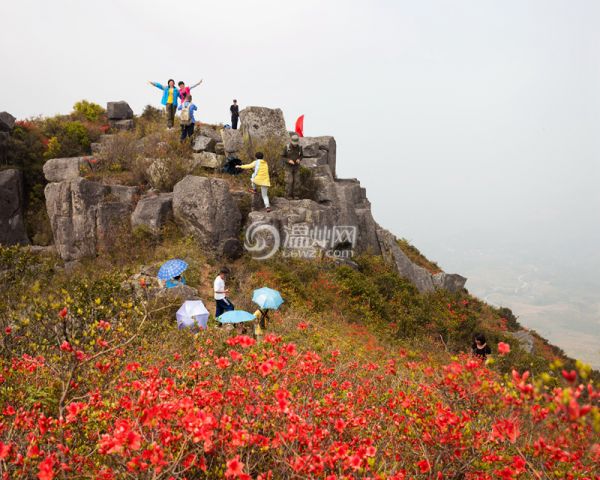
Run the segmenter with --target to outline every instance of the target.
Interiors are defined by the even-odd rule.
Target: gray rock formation
[[[424,268],[413,263],[404,253],[398,245],[396,237],[391,233],[384,229],[378,229],[377,234],[379,239],[383,257],[387,263],[394,265],[401,276],[408,279],[416,286],[419,291],[424,292],[433,291],[435,288],[432,274]]]
[[[25,244],[29,243],[26,232],[23,219],[24,210],[23,203],[23,190],[22,175],[20,171],[16,169],[8,169],[0,171],[0,244],[6,245]]]
[[[11,132],[14,127],[16,118],[9,113],[5,111],[1,112],[0,113],[0,131],[5,132]]]
[[[138,187],[133,186],[117,185],[109,185],[109,193],[111,200],[126,204],[131,205],[135,204],[139,196]]]
[[[223,167],[225,160],[225,156],[209,152],[203,152],[199,153],[193,153],[193,166],[192,170],[198,166],[217,170]]]
[[[81,176],[81,169],[85,167],[87,163],[84,157],[71,157],[69,158],[56,158],[47,160],[43,166],[44,175],[47,181],[52,182],[58,182],[75,179]]]
[[[137,227],[141,226],[145,227],[153,233],[158,233],[163,226],[172,218],[173,214],[172,208],[173,198],[173,193],[166,193],[164,194],[146,196],[140,199],[131,217],[131,221],[132,227]]]
[[[319,153],[318,157],[322,158],[329,166],[331,170],[333,176],[336,177],[336,161],[337,147],[335,139],[333,136],[322,136],[318,137],[312,137],[311,140],[317,142],[319,146]]]
[[[533,353],[534,349],[534,337],[529,331],[525,330],[520,330],[516,332],[505,332],[510,336],[517,340],[521,348],[528,353]]]
[[[241,132],[243,136],[248,138],[252,143],[255,146],[269,142],[274,142],[280,145],[286,145],[289,141],[289,134],[286,128],[284,117],[281,109],[273,109],[262,107],[255,107],[251,106],[244,109],[240,112],[241,128]]]
[[[107,116],[109,120],[124,120],[133,118],[133,111],[126,101],[120,101],[116,102],[107,102]]]
[[[108,122],[112,130],[121,131],[129,131],[133,130],[135,125],[133,119],[113,120],[109,119],[109,121]]]
[[[241,222],[241,216],[238,206],[229,191],[227,183],[220,179],[188,175],[175,185],[173,192],[173,208],[175,219],[185,232],[194,236],[204,246],[215,251],[221,251],[226,240],[239,237]]]
[[[228,129],[223,129],[221,132],[225,155],[235,154],[241,151],[243,147],[243,136],[240,130]]]
[[[213,126],[204,124],[200,124],[199,127],[197,124],[195,129],[196,135],[205,136],[211,138],[216,142],[220,142],[222,141],[220,132]]]
[[[214,152],[214,149],[216,142],[213,138],[206,136],[200,135],[194,139],[192,148],[194,152]]]
[[[131,202],[121,201],[130,198],[134,198],[136,187],[129,187],[104,185],[78,177],[48,184],[45,189],[46,206],[53,233],[56,249],[61,258],[66,261],[77,260],[87,256],[95,256],[98,252],[112,248],[117,240],[117,236],[131,214],[132,206]]]
[[[413,263],[406,255],[398,245],[396,237],[388,231],[380,228],[377,231],[383,257],[389,263],[395,266],[399,274],[403,277],[409,280],[422,292],[429,292],[439,288],[446,289],[453,292],[460,291],[464,286],[467,279],[456,274],[449,274],[443,273],[433,274],[426,269]]]
[[[443,272],[439,272],[441,273],[434,274],[432,278],[435,287],[448,290],[454,292],[462,290],[467,280],[466,278],[458,274],[450,274]]]

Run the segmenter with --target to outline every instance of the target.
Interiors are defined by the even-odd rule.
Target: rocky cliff
[[[181,178],[169,192],[146,191],[142,188],[108,183],[102,179],[90,179],[90,160],[83,157],[50,159],[44,164],[46,206],[58,254],[66,261],[77,260],[114,247],[120,231],[143,227],[155,234],[170,220],[174,220],[183,232],[191,235],[208,250],[219,256],[235,257],[243,253],[242,242],[253,251],[253,233],[257,226],[277,239],[262,237],[262,248],[272,248],[276,240],[280,252],[310,257],[327,255],[351,264],[353,256],[365,253],[380,255],[404,277],[410,279],[422,292],[440,288],[456,291],[464,287],[466,279],[458,275],[431,271],[414,263],[399,246],[395,236],[377,224],[371,213],[371,206],[365,190],[357,179],[340,179],[336,173],[336,141],[332,136],[306,137],[300,139],[304,154],[299,178],[301,195],[297,198],[272,197],[272,212],[265,211],[260,196],[232,186],[219,172],[227,156],[243,156],[244,152],[265,149],[281,152],[290,139],[281,110],[261,107],[249,107],[241,111],[241,130],[221,129],[205,125],[198,128],[193,143],[193,154],[181,165]],[[110,102],[107,110],[112,131],[131,130],[134,124],[132,111],[125,102]],[[5,229],[13,243],[25,241],[19,226],[19,205],[17,201],[0,220],[10,226]],[[149,159],[147,164],[152,184],[160,184],[160,176],[169,166],[167,159]],[[97,153],[111,145],[117,135],[105,135],[91,149]],[[12,174],[3,172],[5,178],[18,190],[19,180]],[[133,151],[142,151],[146,138],[135,140]],[[281,173],[284,184],[291,182],[290,173],[282,166]],[[6,193],[12,199],[18,198],[17,193]],[[200,167],[203,175],[195,174]]]

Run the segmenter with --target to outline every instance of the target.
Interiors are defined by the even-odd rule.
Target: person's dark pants
[[[231,119],[232,125],[232,129],[236,130],[238,125],[238,117],[234,116],[233,115]]]
[[[183,142],[187,138],[191,138],[194,132],[195,123],[191,123],[190,125],[181,125],[181,141]]]
[[[224,313],[228,311],[234,310],[234,306],[229,299],[219,299],[221,300],[216,300],[216,307],[215,318],[217,318]]]
[[[288,163],[288,159],[284,159],[284,167],[287,171],[286,180],[286,198],[293,198],[297,196],[296,192],[297,188],[296,186],[298,173],[299,172],[300,164],[294,163],[293,165]]]
[[[175,104],[166,104],[165,109],[166,107],[167,123],[168,128],[172,128],[174,124],[174,120],[176,111],[176,107]]]

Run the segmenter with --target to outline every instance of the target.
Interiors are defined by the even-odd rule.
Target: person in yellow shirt
[[[175,86],[175,82],[173,79],[169,79],[166,86],[163,85],[157,82],[148,82],[153,86],[162,90],[163,94],[161,102],[165,107],[166,114],[167,120],[167,126],[169,129],[173,128],[174,123],[175,113],[177,109],[179,96],[179,91]]]
[[[268,319],[268,310],[257,309],[254,313],[254,316],[256,319],[254,326],[254,334],[257,339],[260,339],[264,333],[264,330],[266,330],[266,323]]]
[[[267,212],[271,211],[268,195],[268,189],[270,186],[269,169],[267,161],[264,160],[264,156],[262,152],[256,152],[255,156],[256,160],[250,164],[242,165],[238,165],[237,168],[244,169],[253,169],[253,173],[251,179],[252,187],[250,191],[256,194],[256,186],[261,186],[261,193]]]

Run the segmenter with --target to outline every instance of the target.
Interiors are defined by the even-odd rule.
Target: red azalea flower
[[[509,353],[510,351],[510,345],[506,343],[502,342],[499,342],[498,345],[498,351],[500,355],[504,355]]]
[[[416,463],[419,468],[421,473],[426,473],[430,471],[431,467],[429,461],[424,459]]]
[[[61,318],[65,318],[67,316],[68,312],[68,311],[67,307],[65,307],[59,311],[59,315]]]
[[[569,383],[573,383],[576,381],[577,377],[577,372],[574,370],[569,371],[565,370],[562,370],[561,374]]]
[[[227,477],[239,477],[243,475],[243,471],[244,463],[239,460],[239,455],[226,462],[227,468],[225,475]]]

